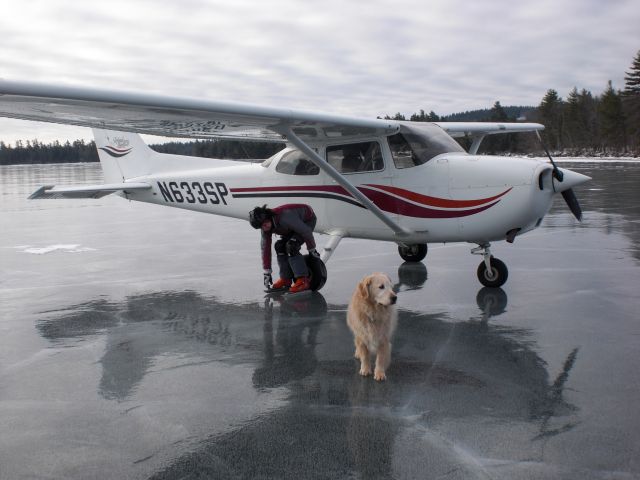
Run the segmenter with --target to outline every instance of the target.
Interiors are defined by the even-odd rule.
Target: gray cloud
[[[68,0],[33,0],[4,7],[12,14],[0,16],[2,77],[7,79],[83,85],[310,109],[368,117],[399,112],[409,114],[422,108],[442,114],[490,106],[498,99],[504,104],[537,104],[549,87],[565,96],[574,85],[599,95],[610,78],[618,89],[623,86],[623,77],[640,45],[640,11],[635,0],[548,0],[476,2],[465,0],[343,2],[336,0],[297,2],[293,0],[271,2],[194,0],[184,2]],[[66,139],[79,131],[68,127],[54,129],[11,121],[1,121],[0,139],[58,136]]]

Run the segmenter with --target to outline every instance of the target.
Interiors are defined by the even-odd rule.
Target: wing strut
[[[485,135],[476,135],[472,136],[473,141],[471,146],[469,149],[468,153],[474,155],[476,155],[478,150],[481,143],[485,137]]]
[[[341,240],[344,236],[346,232],[340,231],[334,231],[330,233],[329,240],[323,249],[323,252],[321,256],[322,261],[325,263],[327,262],[337,247]]]
[[[326,161],[321,157],[292,131],[291,127],[287,127],[280,132],[287,138],[287,140],[299,149],[315,164],[332,178],[355,198],[358,200],[370,211],[390,228],[400,237],[408,235],[412,232],[402,227],[395,222],[387,215]]]

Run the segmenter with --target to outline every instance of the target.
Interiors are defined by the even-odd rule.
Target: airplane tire
[[[320,258],[309,255],[305,255],[305,261],[309,270],[310,278],[310,289],[313,291],[317,291],[321,289],[324,285],[326,281],[327,277],[327,272],[326,267],[324,263]]]
[[[406,246],[400,245],[398,247],[398,252],[402,259],[408,262],[420,262],[426,257],[428,250],[427,244],[415,244]]]
[[[484,261],[479,264],[477,271],[477,275],[480,282],[486,287],[494,288],[501,287],[507,281],[508,275],[508,270],[504,262],[492,256],[490,260],[491,268],[491,276],[487,275],[488,272]]]

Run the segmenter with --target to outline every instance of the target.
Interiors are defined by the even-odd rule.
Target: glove
[[[318,251],[314,248],[308,251],[309,255],[316,258],[320,258],[320,255]]]
[[[271,270],[269,269],[270,270],[265,269],[263,275],[263,281],[264,285],[267,289],[271,288],[273,282],[272,279]]]

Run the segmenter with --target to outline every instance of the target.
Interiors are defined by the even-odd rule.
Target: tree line
[[[595,155],[628,156],[640,156],[640,51],[638,51],[625,77],[625,90],[615,90],[610,80],[602,94],[596,95],[585,89],[573,88],[564,100],[555,89],[548,89],[538,106],[503,106],[497,100],[492,108],[439,116],[433,111],[427,113],[423,110],[411,115],[408,120],[421,122],[450,121],[481,121],[504,122],[528,121],[542,123],[546,127],[542,134],[545,143],[556,155],[587,156]],[[0,165],[17,164],[79,162],[97,162],[98,158],[95,143],[81,140],[45,144],[37,140],[17,141],[14,147],[0,141]],[[230,140],[199,140],[184,142],[175,141],[151,146],[154,150],[163,153],[233,159],[260,159],[267,158],[283,148],[283,144],[264,142],[242,142]],[[525,153],[540,152],[540,147],[534,135],[526,134],[489,135],[483,142],[479,153],[491,154],[505,152]],[[387,115],[385,119],[407,120],[400,112],[391,117]],[[458,140],[464,147],[469,148],[471,141],[463,138]]]
[[[625,72],[625,86],[623,90],[615,90],[610,80],[602,94],[594,95],[589,90],[574,87],[564,100],[554,88],[548,90],[537,107],[502,107],[497,100],[492,108],[439,117],[434,111],[427,113],[423,110],[410,116],[410,121],[483,121],[512,122],[520,120],[542,123],[546,128],[541,134],[545,142],[555,153],[576,156],[589,155],[640,156],[640,51],[638,51],[628,71]],[[521,152],[536,148],[534,137],[516,134],[489,137],[484,140],[480,151],[491,153],[510,151]],[[386,116],[387,119],[406,120],[403,114],[398,113],[392,117]],[[468,144],[469,140],[463,140],[462,144]]]
[[[99,162],[95,141],[85,142],[84,140],[68,141],[62,144],[57,141],[45,144],[36,140],[23,142],[18,140],[15,146],[7,145],[0,140],[0,165],[93,162]],[[269,157],[284,148],[284,144],[267,142],[243,142],[228,140],[198,140],[185,142],[172,141],[167,143],[150,145],[151,148],[161,153],[165,153],[203,157],[247,160],[264,159]]]
[[[61,143],[57,141],[47,144],[42,143],[37,140],[28,140],[25,142],[18,140],[14,146],[8,145],[0,140],[0,165],[21,164],[92,162],[98,161],[98,155],[94,141],[88,143],[83,140]]]

